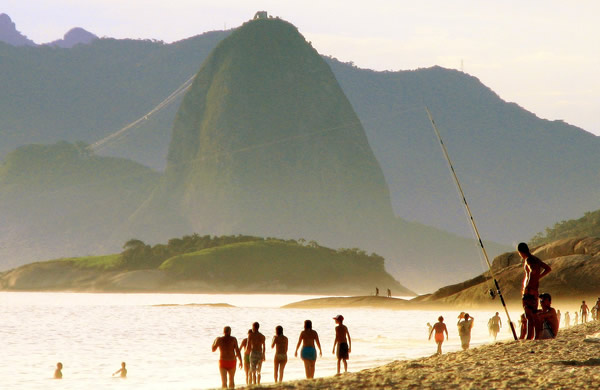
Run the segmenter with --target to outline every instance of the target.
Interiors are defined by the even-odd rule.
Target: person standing
[[[274,377],[275,383],[279,382],[280,383],[282,382],[284,371],[287,361],[288,342],[288,338],[283,335],[283,326],[277,326],[275,330],[276,330],[276,334],[273,338],[271,347],[276,348],[275,352],[274,361]]]
[[[500,318],[499,313],[500,312],[496,312],[494,316],[490,318],[490,331],[493,337],[495,341],[502,326],[501,316]]]
[[[266,348],[265,343],[266,337],[258,331],[260,326],[258,322],[254,322],[252,326],[252,332],[248,336],[248,345],[247,347],[250,353],[250,384],[260,384],[262,364],[265,360],[265,353]]]
[[[566,312],[564,316],[565,326],[567,328],[571,327],[570,326],[570,316],[569,312]]]
[[[223,332],[224,336],[215,338],[212,347],[212,352],[214,352],[218,349],[220,350],[219,369],[222,382],[222,388],[227,388],[227,384],[229,383],[229,388],[235,388],[234,378],[236,369],[236,359],[238,357],[240,369],[242,366],[242,360],[236,337],[231,337],[231,327],[225,326]],[[229,381],[226,380],[229,375]]]
[[[574,314],[574,325],[578,325],[578,311],[575,311]]]
[[[335,334],[336,332],[332,353],[336,354],[337,360],[337,374],[340,375],[340,369],[341,361],[343,361],[344,367],[344,372],[347,372],[347,361],[349,358],[349,354],[351,351],[351,338],[347,327],[343,324],[344,318],[342,315],[338,315],[332,319],[334,319],[337,325],[335,328]]]
[[[62,371],[63,367],[63,364],[60,362],[59,361],[56,365],[56,369],[54,373],[54,379],[62,379],[63,377]]]
[[[308,320],[305,320],[304,325],[304,329],[300,334],[294,355],[298,357],[298,349],[302,343],[301,358],[304,362],[306,378],[310,379],[314,378],[314,375],[317,357],[315,343],[319,349],[319,355],[322,356],[322,350],[317,332],[312,329],[312,321]]]
[[[435,334],[434,338],[437,345],[437,354],[440,355],[442,354],[442,344],[444,340],[444,331],[446,334],[446,340],[448,340],[448,333],[446,325],[445,325],[443,316],[438,316],[438,322],[430,329],[429,338],[430,341],[433,332],[435,329]]]
[[[538,310],[539,288],[539,281],[551,271],[551,267],[535,256],[531,254],[528,245],[523,242],[518,244],[517,249],[520,256],[523,260],[524,277],[522,287],[522,302],[524,310],[525,318],[526,323],[521,328],[520,339],[534,339],[536,326],[536,318],[535,314]]]
[[[460,335],[462,349],[465,350],[469,348],[471,337],[471,331],[473,326],[474,318],[467,313],[461,314],[459,317],[459,321],[457,322],[459,337]]]
[[[580,315],[581,321],[581,323],[587,323],[587,317],[589,309],[584,299],[584,301],[582,301],[582,305],[580,307],[580,311],[581,317]]]
[[[250,364],[250,352],[248,346],[248,337],[241,341],[240,350],[244,349],[243,360],[243,368],[245,372],[245,376],[246,384],[250,384],[249,382],[250,374],[249,376]],[[247,335],[248,333],[248,336],[252,333],[252,329],[249,329]]]

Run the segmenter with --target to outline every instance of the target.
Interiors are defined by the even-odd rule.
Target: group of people
[[[235,388],[234,378],[238,359],[240,368],[244,368],[246,375],[246,384],[260,384],[262,364],[266,359],[266,338],[259,330],[260,326],[258,322],[254,322],[246,337],[238,347],[237,339],[231,335],[231,328],[227,325],[223,331],[223,336],[215,338],[212,348],[213,352],[220,350],[219,369],[223,388]],[[299,337],[294,354],[296,358],[301,345],[300,356],[304,363],[306,378],[310,379],[314,377],[318,346],[319,356],[323,356],[318,333],[312,329],[312,321],[306,320],[304,324],[304,328]],[[335,339],[332,351],[337,357],[337,372],[339,375],[342,362],[346,373],[347,369],[347,363],[351,349],[351,339],[348,329],[343,323],[344,319],[343,315],[337,315],[334,319],[337,325],[335,329]],[[283,333],[283,326],[276,326],[271,345],[271,349],[275,348],[274,361],[274,382],[282,382],[285,368],[287,363],[288,339]],[[245,350],[242,358],[241,349]]]
[[[113,373],[112,376],[114,376],[118,374],[122,378],[127,378],[127,373],[126,364],[127,363],[123,362],[121,364],[121,368]],[[58,362],[54,373],[54,379],[62,379],[63,377],[62,368],[63,370],[63,364],[60,362]]]
[[[388,287],[387,292],[387,297],[390,298],[392,297],[392,294],[390,289]],[[375,296],[379,296],[379,288],[377,287],[375,287]]]
[[[475,319],[467,313],[461,312],[458,317],[457,328],[458,326],[458,333],[461,340],[461,346],[464,351],[469,348],[471,337],[471,333]],[[445,340],[448,340],[448,331],[443,316],[440,316],[437,323],[432,326],[428,323],[427,323],[429,330],[429,340],[431,340],[432,335],[434,335],[434,339],[437,345],[437,349],[436,354],[442,354],[442,344],[444,341],[444,333],[445,335]]]

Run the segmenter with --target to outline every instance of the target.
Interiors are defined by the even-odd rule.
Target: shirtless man
[[[343,323],[344,318],[342,315],[338,315],[332,319],[334,319],[337,325],[335,329],[336,334],[332,352],[336,354],[337,360],[337,374],[340,375],[340,364],[343,360],[344,367],[344,371],[347,372],[347,361],[349,358],[349,354],[351,351],[351,340],[349,332],[347,328]],[[337,346],[337,352],[336,349],[336,344]]]
[[[501,317],[500,317],[498,312],[496,312],[494,316],[490,319],[490,330],[494,338],[495,341],[501,328],[502,324]]]
[[[582,301],[582,306],[581,304],[580,310],[581,316],[580,316],[582,324],[587,322],[587,317],[589,309],[584,299],[584,301]]]
[[[546,339],[555,338],[558,332],[559,324],[557,313],[554,308],[551,307],[551,295],[547,293],[544,293],[539,295],[541,310],[537,314],[538,329],[536,329],[536,339]]]
[[[229,374],[229,388],[235,388],[234,378],[236,367],[236,359],[238,357],[240,369],[242,366],[242,360],[236,337],[231,337],[231,328],[227,325],[223,331],[224,336],[215,339],[212,346],[212,351],[214,352],[218,349],[220,350],[219,367],[222,383],[222,388],[227,388],[227,377]]]
[[[259,332],[259,322],[254,322],[252,326],[252,333],[248,335],[248,345],[247,347],[250,353],[250,384],[260,384],[261,378],[261,374],[262,362],[265,361],[265,336]]]
[[[304,323],[304,329],[301,333],[296,347],[295,354],[296,358],[298,355],[298,349],[302,343],[301,357],[304,363],[305,368],[305,372],[307,379],[312,379],[314,376],[317,354],[316,356],[315,342],[319,349],[319,355],[322,356],[322,350],[317,332],[312,329],[312,321],[306,320]]]
[[[536,326],[536,318],[535,314],[538,310],[539,284],[540,279],[546,276],[551,271],[551,267],[546,264],[537,257],[532,255],[526,243],[519,243],[516,249],[523,260],[524,276],[522,288],[522,299],[526,323],[521,328],[520,339],[534,339]]]
[[[272,348],[276,347],[274,359],[274,375],[275,383],[279,382],[280,383],[282,382],[284,371],[287,361],[288,342],[288,338],[283,335],[283,326],[276,326],[276,334],[273,338],[272,343]]]
[[[444,321],[443,316],[440,316],[437,323],[431,328],[429,335],[429,341],[433,332],[435,329],[435,334],[434,338],[437,344],[437,354],[440,355],[442,354],[442,344],[444,340],[444,331],[446,334],[446,340],[448,340],[448,333],[447,328],[443,321]]]

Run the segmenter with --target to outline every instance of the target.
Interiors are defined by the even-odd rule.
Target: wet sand
[[[600,339],[584,341],[587,336],[600,332],[600,322],[596,321],[561,330],[555,340],[523,341],[509,341],[499,342],[463,351],[406,361],[396,361],[381,367],[331,377],[308,380],[284,382],[280,385],[258,386],[252,388],[271,389],[516,389],[554,389],[597,388],[600,384]],[[349,368],[353,368],[349,360]],[[319,366],[317,361],[317,374]]]

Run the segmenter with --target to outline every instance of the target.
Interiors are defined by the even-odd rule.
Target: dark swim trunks
[[[347,343],[345,342],[341,342],[343,343],[339,343],[337,348],[337,352],[336,354],[338,359],[349,359],[349,348]]]
[[[537,294],[523,294],[522,299],[523,307],[531,309],[533,312],[537,311],[538,307],[538,298]]]

